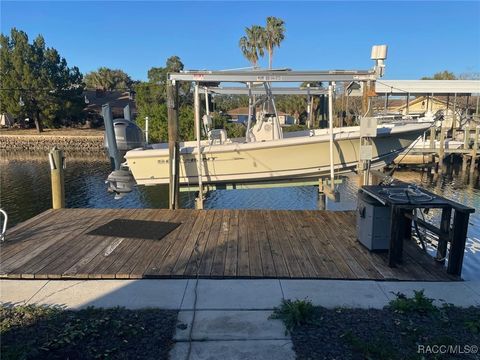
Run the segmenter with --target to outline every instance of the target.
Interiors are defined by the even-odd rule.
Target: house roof
[[[228,115],[233,116],[244,115],[248,116],[249,110],[248,112],[248,107],[240,107],[238,108],[232,109],[228,111],[227,112]],[[278,115],[287,116],[291,115],[277,110]],[[259,109],[261,108],[257,108],[257,111],[261,110]]]
[[[86,96],[89,102],[84,109],[98,112],[101,112],[101,108],[103,104],[109,103],[112,109],[117,109],[115,110],[123,109],[126,105],[130,104],[130,108],[133,114],[136,110],[135,101],[130,99],[130,93],[127,91],[123,92],[117,91],[86,90],[83,95]]]

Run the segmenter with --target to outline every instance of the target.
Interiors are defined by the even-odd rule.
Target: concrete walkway
[[[122,306],[131,309],[152,307],[179,310],[178,324],[175,337],[177,342],[171,353],[171,360],[185,359],[189,346],[190,329],[192,343],[190,359],[273,359],[286,360],[295,358],[291,340],[285,333],[285,329],[281,321],[268,319],[274,307],[279,305],[282,299],[309,299],[315,305],[327,307],[383,308],[399,292],[410,295],[416,290],[424,289],[427,296],[436,299],[437,305],[446,302],[461,306],[480,306],[480,281],[460,282],[391,282],[324,280],[198,280],[195,322],[192,324],[195,295],[195,280],[88,280],[84,281],[0,280],[0,302],[8,304],[29,304],[60,305],[74,310],[89,306],[104,307]]]
[[[200,279],[198,285],[197,310],[270,310],[279,305],[282,299],[310,299],[313,304],[331,308],[340,306],[362,308],[381,308],[394,298],[394,292],[401,292],[410,295],[416,290],[424,289],[427,296],[438,300],[437,305],[446,302],[459,306],[480,306],[480,281],[450,282],[388,282],[333,280],[220,280]],[[65,280],[13,280],[1,279],[0,284],[0,302],[14,304],[54,304],[76,309],[88,306],[106,307],[121,306],[132,309],[154,307],[166,309],[193,310],[195,280]]]

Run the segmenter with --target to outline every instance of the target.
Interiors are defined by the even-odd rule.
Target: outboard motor
[[[105,182],[108,186],[108,192],[116,194],[114,198],[117,200],[120,199],[128,193],[132,191],[132,188],[135,183],[132,173],[128,170],[122,169],[118,169],[120,170],[115,170],[110,173]]]
[[[108,186],[108,191],[116,194],[114,199],[120,199],[126,194],[132,191],[132,188],[135,183],[133,176],[129,170],[120,162],[127,151],[136,148],[144,146],[144,138],[142,130],[133,122],[127,119],[118,119],[112,120],[111,110],[109,104],[105,104],[102,108],[105,124],[105,129],[104,146],[107,150],[111,161],[113,171],[107,178],[105,182]]]
[[[143,147],[145,143],[143,132],[137,124],[132,121],[120,118],[118,118],[113,120],[114,131],[115,135],[115,139],[117,144],[117,148],[123,157],[127,151],[131,150],[135,148]],[[108,150],[108,142],[106,134],[104,137],[104,147]]]

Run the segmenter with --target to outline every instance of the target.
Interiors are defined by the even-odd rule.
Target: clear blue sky
[[[25,31],[32,38],[39,34],[44,35],[48,46],[53,46],[65,57],[70,65],[77,65],[84,74],[101,66],[123,69],[135,79],[145,80],[148,69],[154,66],[163,66],[166,58],[172,55],[180,56],[187,69],[222,69],[249,66],[237,46],[246,26],[263,23],[266,16],[278,16],[286,21],[286,39],[275,53],[274,66],[298,69],[365,69],[371,67],[370,52],[371,44],[389,44],[386,79],[413,79],[447,69],[456,73],[480,72],[480,2],[227,2],[169,2],[105,1],[85,2],[81,1],[43,2],[13,2],[1,1],[1,32],[7,34],[12,26]]]

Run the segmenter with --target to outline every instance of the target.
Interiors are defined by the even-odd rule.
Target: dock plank
[[[282,226],[288,238],[294,253],[297,261],[302,271],[303,277],[316,277],[316,271],[314,267],[311,263],[309,259],[308,252],[305,248],[303,238],[301,238],[301,231],[295,227],[298,226],[291,220],[290,215],[288,211],[278,211],[277,224],[279,227]],[[298,239],[302,239],[302,241],[298,241]]]
[[[269,215],[269,211],[262,211],[262,220],[264,224],[268,240],[270,247],[272,258],[274,264],[275,272],[277,277],[284,278],[289,277],[289,272],[288,267],[286,263],[285,258],[281,244],[280,238],[277,233],[272,219]]]
[[[250,276],[262,277],[263,275],[262,260],[260,254],[260,239],[257,227],[254,225],[258,216],[258,211],[253,210],[246,213],[246,222],[242,225],[248,228],[246,232],[247,236],[249,263]]]
[[[229,227],[227,239],[226,251],[224,271],[224,276],[229,277],[237,275],[238,251],[239,211],[234,209],[233,211],[229,212],[230,216],[229,221]]]
[[[211,276],[216,277],[223,277],[224,273],[226,259],[227,243],[227,239],[228,237],[230,220],[228,211],[224,210],[222,214],[221,224],[217,244],[215,248],[215,252],[211,272]]]
[[[211,230],[215,213],[215,212],[210,210],[205,212],[205,218],[201,229],[197,239],[197,246],[196,250],[194,249],[193,253],[188,263],[185,271],[185,275],[190,276],[196,276],[199,272],[202,259],[207,243],[210,231]]]
[[[247,233],[248,221],[246,212],[242,211],[239,215],[238,240],[238,254],[237,252],[238,259],[237,272],[238,276],[243,277],[250,276],[249,252],[248,243],[248,237]]]

